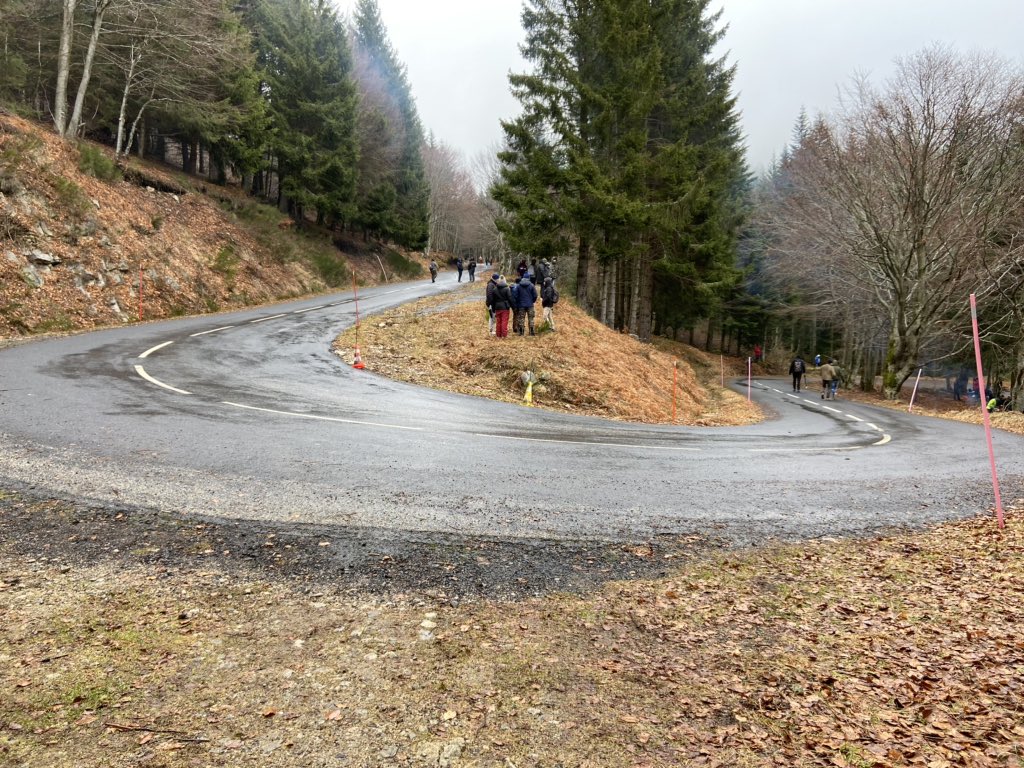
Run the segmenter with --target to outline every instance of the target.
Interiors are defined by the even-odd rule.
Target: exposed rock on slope
[[[86,328],[137,320],[141,306],[146,319],[205,312],[299,295],[328,287],[310,262],[285,257],[264,238],[258,239],[217,202],[201,194],[157,191],[184,187],[169,173],[151,168],[116,179],[107,182],[81,172],[82,152],[77,144],[63,141],[44,128],[13,116],[0,114],[0,336]],[[344,256],[324,240],[320,259],[338,259],[337,269],[345,271]],[[86,144],[86,151],[109,161],[102,151]]]

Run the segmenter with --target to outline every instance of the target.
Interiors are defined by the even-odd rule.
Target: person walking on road
[[[467,267],[468,273],[468,282],[475,282],[475,274],[477,263],[475,257],[470,257]]]
[[[558,302],[559,296],[551,277],[545,277],[541,292],[541,300],[543,312],[543,318],[551,331],[555,331],[555,325],[553,317],[553,307]]]
[[[431,260],[429,265],[429,269],[431,276],[431,283],[435,282],[438,274],[438,266],[436,260]]]
[[[456,260],[457,278],[457,282],[461,283],[462,278],[464,269],[464,264],[463,260],[460,255]]]
[[[516,305],[517,311],[518,334],[523,337],[528,324],[530,336],[535,336],[535,304],[539,295],[528,274],[523,276],[518,288]]]
[[[806,371],[806,364],[802,357],[798,354],[790,364],[789,372],[792,376],[793,391],[798,393],[801,389],[801,385],[802,379]]]
[[[834,361],[831,360],[820,367],[820,371],[822,384],[822,390],[821,399],[834,399],[835,395],[834,383],[836,380],[837,374],[833,364]]]
[[[508,324],[510,311],[512,307],[512,297],[510,288],[504,277],[499,275],[497,281],[494,293],[493,306],[496,318],[496,334],[497,338],[507,338],[508,334]]]

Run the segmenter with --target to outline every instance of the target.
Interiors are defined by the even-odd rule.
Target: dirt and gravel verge
[[[420,553],[392,563],[381,550],[341,568],[327,531],[288,535],[126,509],[103,509],[5,491],[0,502],[0,691],[0,763],[21,766],[630,766],[1024,766],[1024,645],[1018,631],[1024,604],[1024,540],[1018,513],[1000,533],[990,517],[867,541],[825,541],[731,552],[699,548],[697,541],[638,548],[584,549],[503,549],[494,542],[419,543]],[[556,578],[492,596],[469,584],[474,567],[515,580],[537,572],[537,557],[550,557],[551,573],[590,572],[576,593],[559,589]]]

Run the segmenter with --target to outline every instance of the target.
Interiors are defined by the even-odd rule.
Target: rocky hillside
[[[390,251],[380,259],[369,248],[342,254],[326,233],[297,232],[276,209],[252,202],[243,195],[190,180],[165,168],[135,163],[118,170],[105,147],[61,141],[47,128],[0,112],[0,337],[79,329],[165,317],[214,311],[298,296],[349,284],[354,269],[361,283],[377,282],[386,268],[389,276],[419,274],[420,260]]]

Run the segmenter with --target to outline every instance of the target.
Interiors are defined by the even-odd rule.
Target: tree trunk
[[[111,0],[97,0],[94,11],[93,25],[85,60],[83,66],[83,70],[76,97],[74,110],[65,132],[64,136],[76,136],[80,128],[82,111],[91,75],[92,67],[99,38],[102,28],[104,14],[110,5]]]
[[[57,66],[57,77],[54,98],[53,118],[56,132],[62,137],[66,135],[67,125],[67,88],[70,66],[70,56],[74,33],[74,18],[77,4],[77,0],[62,0],[63,12]]]
[[[592,308],[589,300],[590,244],[589,238],[585,235],[581,235],[579,239],[578,248],[576,299],[579,306],[589,312]]]
[[[649,251],[645,251],[641,256],[641,267],[639,273],[639,279],[640,283],[638,301],[639,301],[637,334],[642,341],[647,342],[651,340],[654,322],[653,303],[653,265]]]
[[[124,148],[124,155],[130,150],[125,148],[124,142],[125,132],[125,125],[128,101],[137,61],[136,57],[134,44],[130,45],[129,62],[129,68],[125,80],[119,113],[115,149],[115,158],[120,157]]]

